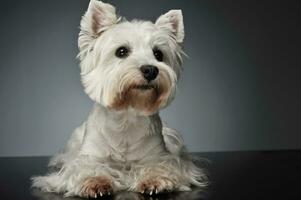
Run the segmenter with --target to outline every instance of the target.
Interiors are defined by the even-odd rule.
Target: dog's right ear
[[[90,50],[88,48],[93,40],[100,36],[102,32],[106,30],[109,27],[114,24],[118,21],[116,14],[115,7],[109,4],[105,3],[101,1],[94,0],[90,0],[89,6],[87,11],[82,18],[80,25],[81,30],[79,34],[78,45],[81,52]]]

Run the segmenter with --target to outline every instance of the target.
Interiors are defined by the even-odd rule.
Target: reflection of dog
[[[95,0],[91,0],[88,10],[82,19],[78,43],[80,51],[79,56],[81,63],[81,77],[84,88],[89,97],[96,102],[87,120],[78,128],[73,133],[64,151],[56,156],[50,161],[50,165],[58,170],[47,175],[33,178],[33,186],[40,188],[44,191],[63,193],[67,196],[95,197],[105,195],[122,190],[127,190],[151,194],[166,191],[182,191],[189,190],[192,185],[201,186],[205,184],[205,176],[201,170],[195,166],[184,151],[181,137],[173,130],[162,126],[158,111],[168,105],[174,97],[178,77],[181,70],[182,52],[180,45],[183,41],[184,33],[182,14],[180,10],[172,10],[158,18],[154,24],[150,22],[134,20],[130,22],[116,17],[114,6]]]
[[[148,196],[138,193],[131,192],[125,191],[119,192],[105,199],[118,200],[184,200],[182,199],[189,200],[193,200],[208,199],[209,195],[209,194],[205,192],[201,189],[197,189],[190,192],[172,193],[166,193],[155,196]],[[64,200],[66,199],[62,196],[54,193],[46,193],[42,192],[37,189],[32,189],[31,192],[32,196],[36,197],[36,199],[41,200]],[[82,198],[74,197],[69,197],[68,200],[79,200]]]

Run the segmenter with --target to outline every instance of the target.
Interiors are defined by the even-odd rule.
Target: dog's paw
[[[158,177],[153,177],[145,179],[144,179],[139,183],[137,187],[137,191],[144,194],[148,194],[151,195],[160,193],[165,192],[170,192],[175,188],[175,184],[174,183],[171,179],[164,177],[156,176]]]
[[[108,178],[101,176],[97,176],[99,177],[91,177],[86,179],[83,183],[81,192],[81,196],[89,198],[89,197],[94,198],[96,198],[101,197],[105,195],[109,195],[113,192],[112,187],[112,182]]]

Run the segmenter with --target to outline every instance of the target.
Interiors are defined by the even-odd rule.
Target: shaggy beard
[[[127,83],[122,87],[121,91],[117,93],[112,104],[108,107],[117,110],[124,110],[129,108],[133,108],[139,111],[144,115],[151,115],[166,104],[167,100],[170,95],[171,91],[171,82],[168,78],[166,74],[161,72],[161,73],[154,83],[147,83],[144,79],[127,81]]]

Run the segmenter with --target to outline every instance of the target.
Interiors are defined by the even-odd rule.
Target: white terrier
[[[181,10],[172,10],[161,16],[153,23],[146,21],[134,20],[130,22],[117,17],[113,6],[96,0],[91,0],[87,11],[81,21],[81,29],[78,40],[81,71],[81,79],[86,93],[96,102],[86,121],[74,131],[63,152],[53,157],[48,165],[57,169],[47,175],[33,178],[33,187],[40,188],[44,191],[62,193],[66,196],[97,197],[110,194],[117,191],[126,190],[150,194],[171,191],[185,191],[190,190],[191,186],[204,186],[206,182],[206,175],[193,163],[183,147],[183,141],[176,131],[163,126],[158,111],[170,103],[175,93],[177,80],[181,70],[182,54],[181,44],[184,38],[184,28]]]

